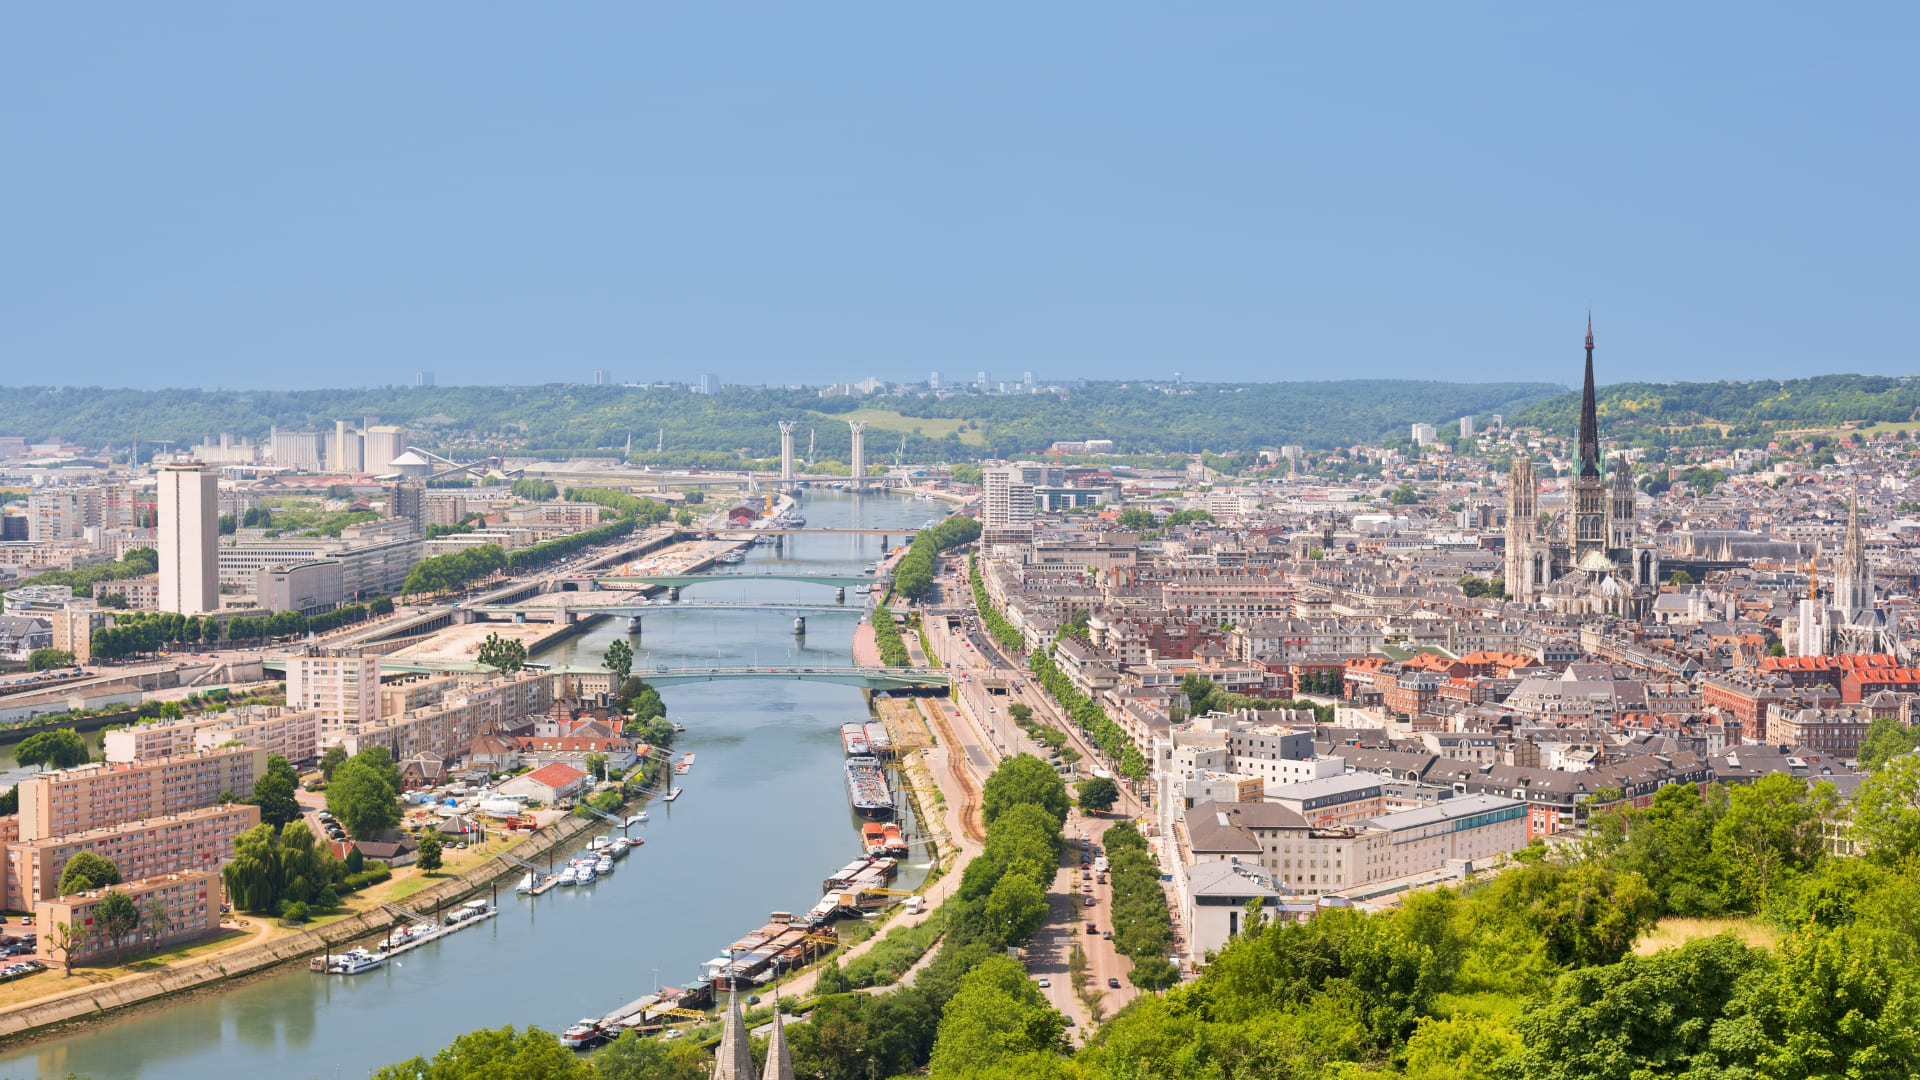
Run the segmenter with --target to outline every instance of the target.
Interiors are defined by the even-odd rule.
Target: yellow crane
[[[828,935],[816,934],[806,934],[804,940],[810,943],[825,945],[831,947],[837,947],[843,943],[837,937]]]
[[[874,887],[864,887],[858,890],[861,894],[868,895],[906,897],[917,896],[916,892]]]
[[[651,1008],[646,1010],[646,1016],[671,1016],[693,1021],[707,1021],[713,1019],[708,1014],[697,1011],[679,1008]]]

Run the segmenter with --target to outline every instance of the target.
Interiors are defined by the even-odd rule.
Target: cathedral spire
[[[711,1080],[758,1080],[752,1055],[748,1032],[740,1006],[738,994],[736,990],[731,992],[721,1043],[717,1049]]]
[[[1593,355],[1594,343],[1590,312],[1589,314],[1585,346],[1586,358],[1580,417],[1579,442],[1580,478],[1597,478],[1601,475],[1599,465],[1599,448],[1597,432],[1596,401],[1593,366]]]
[[[768,1040],[762,1080],[796,1080],[790,1051],[784,1031],[786,1021],[779,1008],[779,998],[776,990],[772,1032]]]

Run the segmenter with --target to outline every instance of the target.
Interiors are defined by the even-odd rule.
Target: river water
[[[361,1077],[374,1067],[434,1052],[463,1031],[511,1024],[559,1030],[580,1017],[601,1015],[663,983],[683,986],[730,942],[764,924],[769,910],[805,910],[819,899],[822,879],[857,855],[859,819],[847,808],[838,725],[869,718],[862,693],[855,687],[791,680],[724,680],[661,687],[671,717],[688,728],[677,747],[697,755],[679,801],[649,806],[650,821],[631,830],[646,840],[611,876],[584,888],[558,888],[539,898],[516,897],[503,879],[500,917],[404,955],[382,970],[345,979],[292,968],[235,988],[16,1049],[0,1049],[0,1078],[61,1077],[70,1070],[94,1080],[204,1080],[209,1077]],[[792,614],[711,610],[653,611],[633,641],[636,671],[656,666],[837,665],[846,664],[862,599],[848,589],[849,614],[810,613],[804,639],[792,634]],[[854,573],[881,556],[879,536],[791,537],[781,551],[759,546],[736,572]],[[892,496],[820,492],[802,501],[809,526],[913,527],[944,512],[937,504]],[[682,597],[831,603],[830,588],[802,582],[704,582]],[[624,620],[610,620],[539,655],[540,661],[595,664],[611,640],[626,633]],[[914,888],[925,870],[911,867],[898,884]]]

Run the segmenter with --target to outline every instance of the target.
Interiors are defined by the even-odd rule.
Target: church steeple
[[[1585,344],[1585,368],[1580,417],[1579,440],[1580,478],[1599,478],[1601,474],[1599,466],[1600,457],[1597,432],[1596,401],[1593,362],[1594,341],[1590,313],[1589,314]]]
[[[736,989],[731,993],[721,1042],[717,1049],[711,1080],[758,1080],[747,1030]]]

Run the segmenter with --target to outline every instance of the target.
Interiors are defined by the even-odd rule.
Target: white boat
[[[626,837],[616,838],[609,851],[610,855],[616,859],[623,858],[631,849],[633,845]]]
[[[613,861],[610,855],[602,855],[596,863],[594,867],[596,874],[601,875],[610,874],[613,870]]]
[[[570,866],[559,872],[555,879],[558,886],[569,886],[578,884],[576,870]]]
[[[528,894],[532,892],[537,884],[535,874],[529,871],[521,880],[516,888],[516,892],[520,894]]]
[[[330,972],[346,975],[352,975],[379,968],[384,964],[385,955],[362,948],[355,948],[346,953],[335,956],[327,967]]]
[[[597,875],[592,865],[584,864],[575,869],[577,883],[582,885],[591,884],[595,881]]]
[[[612,842],[610,836],[604,835],[593,837],[589,844],[587,850],[592,851],[597,851],[603,848],[610,846]]]

